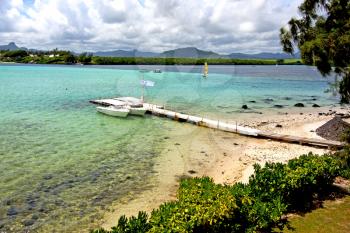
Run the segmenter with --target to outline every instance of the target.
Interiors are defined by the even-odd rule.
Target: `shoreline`
[[[242,136],[234,134],[201,127],[195,127],[181,123],[175,130],[170,131],[169,140],[162,153],[157,159],[154,169],[156,173],[152,188],[134,197],[128,197],[127,200],[117,202],[112,207],[113,211],[105,213],[105,217],[102,221],[102,227],[108,229],[117,224],[119,217],[124,214],[128,216],[135,215],[140,211],[146,211],[149,215],[152,210],[167,201],[175,200],[179,180],[183,177],[196,177],[207,176],[212,177],[215,183],[228,184],[239,182],[247,183],[253,171],[253,164],[257,163],[262,164],[266,162],[280,162],[284,163],[303,154],[309,153],[324,154],[330,150],[313,147]],[[334,117],[334,115],[319,115],[320,112],[333,112],[349,114],[349,107],[333,106],[329,107],[296,109],[286,109],[287,114],[265,114],[244,119],[241,124],[255,128],[298,136],[305,136],[315,138],[321,138],[314,133],[318,127]]]
[[[83,66],[87,67],[102,66],[152,66],[156,67],[163,66],[194,66],[203,67],[203,64],[193,63],[178,64],[176,63],[172,64],[154,63],[150,64],[146,63],[139,63],[131,64],[127,63],[105,64],[98,64],[90,63],[92,64],[72,63],[34,63],[12,62],[8,62],[0,61],[0,64],[4,64],[29,65],[39,65],[60,66],[76,66],[80,67]],[[254,63],[213,63],[207,65],[216,66],[276,66],[276,64]],[[309,65],[306,65],[302,63],[298,64],[292,63],[284,63],[282,64],[278,64],[278,66],[307,66]],[[316,67],[314,66],[309,66],[310,67]]]

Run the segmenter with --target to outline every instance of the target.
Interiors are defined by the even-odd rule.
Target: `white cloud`
[[[161,51],[179,47],[192,46],[222,53],[241,52],[281,51],[278,39],[279,28],[287,23],[291,17],[297,15],[297,7],[303,0],[191,0],[98,0],[36,0],[32,3],[20,0],[0,0],[0,40],[1,44],[14,41],[20,45],[32,48],[47,49],[58,47],[78,51],[90,50],[88,51],[118,49],[137,49],[147,51]]]

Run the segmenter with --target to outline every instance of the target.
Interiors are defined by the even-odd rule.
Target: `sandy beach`
[[[227,184],[232,184],[236,182],[248,182],[250,176],[253,172],[253,164],[257,163],[262,164],[266,162],[286,162],[291,159],[310,152],[321,154],[328,152],[326,149],[255,138],[241,136],[216,130],[193,126],[188,124],[182,124],[180,129],[169,131],[169,135],[167,145],[157,160],[155,167],[156,176],[151,189],[136,195],[131,194],[123,200],[115,204],[112,210],[106,214],[102,226],[107,229],[116,224],[119,217],[123,214],[128,216],[137,214],[141,210],[150,212],[164,202],[176,199],[176,191],[178,187],[178,182],[182,177],[211,176],[216,183]],[[315,130],[339,113],[348,114],[350,109],[343,107],[338,106],[334,107],[310,108],[293,108],[282,111],[259,115],[256,114],[241,116],[240,124],[259,129],[278,133],[315,138],[320,138],[315,132]]]

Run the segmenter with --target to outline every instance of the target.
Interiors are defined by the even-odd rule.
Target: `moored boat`
[[[130,109],[124,107],[122,108],[118,108],[114,106],[110,106],[108,107],[96,107],[96,110],[101,113],[112,116],[119,117],[127,117],[130,111]]]
[[[131,115],[144,116],[147,110],[145,109],[147,108],[141,107],[129,107],[127,108],[131,111],[130,112]]]

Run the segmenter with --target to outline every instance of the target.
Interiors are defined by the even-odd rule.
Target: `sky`
[[[298,16],[297,8],[303,0],[0,0],[0,45],[14,41],[18,46],[39,49],[69,49],[77,52],[90,51],[103,51],[120,49],[159,52],[176,48],[193,47],[225,54],[236,52],[252,53],[265,52],[281,52],[281,47],[279,41],[279,29],[287,24],[290,18]]]

